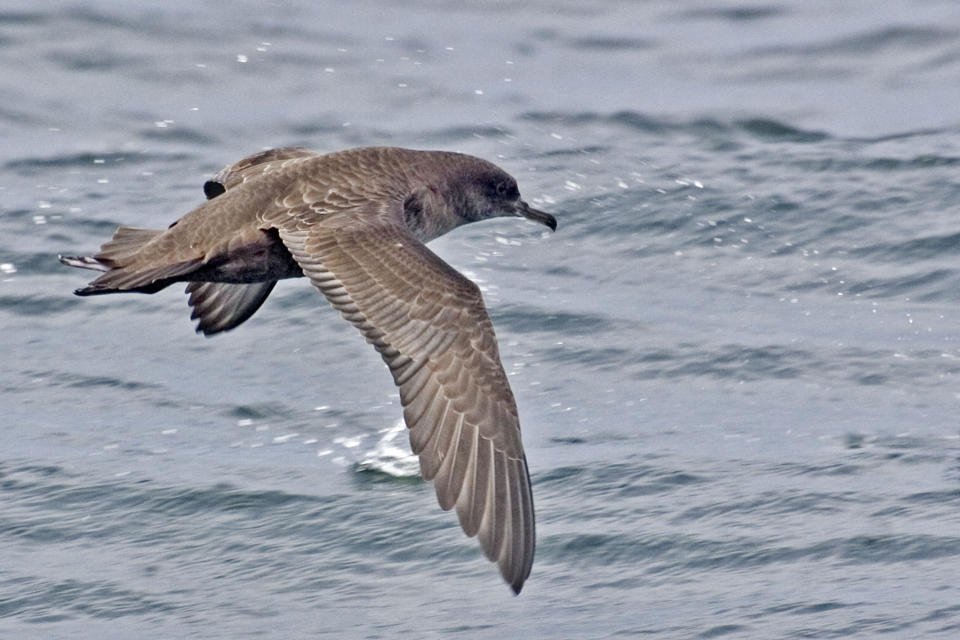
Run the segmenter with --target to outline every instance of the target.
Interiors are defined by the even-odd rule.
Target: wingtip
[[[202,322],[198,322],[195,328],[195,333],[201,335],[205,338],[209,338],[223,331],[206,325]],[[194,316],[190,319],[196,319]]]
[[[509,587],[515,596],[520,594],[530,573],[530,568],[528,565],[525,570],[518,575],[510,576],[502,574]]]
[[[202,187],[205,195],[208,200],[225,193],[226,188],[222,183],[215,180],[207,180]]]

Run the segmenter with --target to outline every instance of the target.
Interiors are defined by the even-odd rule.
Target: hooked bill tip
[[[557,225],[557,219],[552,215],[543,211],[535,209],[524,203],[518,208],[519,214],[528,219],[548,226],[552,231],[556,231]]]

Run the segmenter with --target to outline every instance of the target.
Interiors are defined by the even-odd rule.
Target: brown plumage
[[[486,556],[497,563],[504,578],[517,594],[530,572],[535,546],[533,501],[515,401],[499,357],[494,330],[477,286],[430,251],[424,244],[462,224],[497,216],[523,216],[556,229],[555,218],[521,201],[515,180],[491,163],[468,155],[389,148],[361,148],[324,155],[290,147],[255,154],[227,167],[203,186],[209,200],[162,231],[121,227],[94,257],[60,257],[65,264],[104,272],[76,294],[84,296],[120,292],[153,293],[175,282],[185,282],[198,332],[208,335],[236,328],[258,309],[279,279],[306,276],[383,357],[398,387],[413,451],[419,455],[423,478],[433,481],[441,508],[456,510],[466,535],[477,536]]]

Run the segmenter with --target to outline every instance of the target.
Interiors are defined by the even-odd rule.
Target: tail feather
[[[109,266],[120,266],[139,251],[146,244],[164,231],[124,226],[120,226],[110,240],[102,245],[99,252],[94,255],[94,259]]]
[[[111,268],[83,288],[75,290],[75,295],[84,296],[123,292],[154,293],[177,281],[178,276],[182,276],[196,270],[203,262],[198,259],[184,262],[136,271],[129,271],[122,267]]]
[[[59,261],[65,265],[73,267],[101,271],[107,271],[110,267],[91,257],[81,256],[69,256],[59,255],[58,257]]]
[[[86,286],[75,291],[76,295],[85,296],[121,292],[155,293],[173,282],[178,278],[198,268],[202,261],[198,259],[152,267],[136,267],[133,259],[144,246],[163,231],[120,226],[111,240],[102,245],[101,249],[93,257],[78,256],[59,256],[60,262],[69,266],[104,272]]]

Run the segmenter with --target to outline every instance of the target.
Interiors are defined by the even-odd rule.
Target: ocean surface
[[[647,1],[165,2],[5,0],[0,15],[0,639],[279,638],[958,638],[960,630],[960,4],[945,0]],[[493,160],[517,177],[524,197],[560,220],[556,234],[516,218],[459,228],[430,246],[482,286],[519,407],[538,516],[538,550],[531,578],[516,598],[418,475],[400,419],[399,399],[378,356],[305,280],[284,281],[256,316],[235,331],[208,339],[196,335],[179,286],[152,296],[74,297],[92,274],[60,266],[56,254],[91,254],[121,224],[161,229],[200,203],[205,178],[248,153],[285,144],[326,151],[368,144],[458,150]]]

